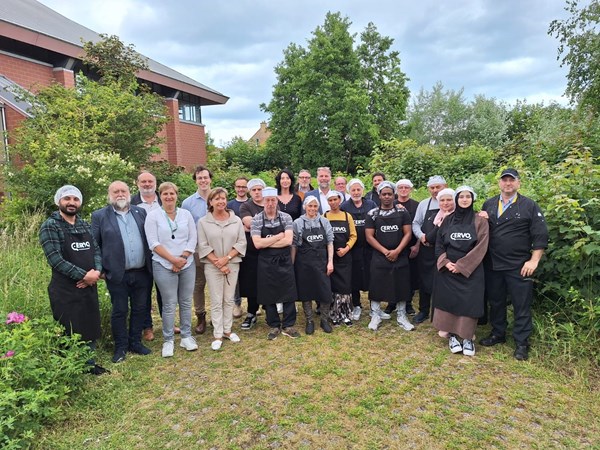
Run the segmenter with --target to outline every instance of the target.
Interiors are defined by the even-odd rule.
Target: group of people
[[[115,347],[112,362],[124,361],[128,352],[145,355],[152,352],[142,342],[153,340],[152,305],[153,283],[162,324],[162,357],[174,356],[176,334],[181,333],[180,346],[189,352],[199,348],[194,335],[206,332],[205,286],[210,294],[210,319],[213,331],[212,350],[220,350],[225,339],[235,344],[242,339],[233,331],[233,319],[242,316],[241,298],[247,298],[247,312],[240,329],[249,331],[257,322],[260,306],[265,312],[269,341],[281,335],[298,338],[296,301],[301,303],[307,336],[315,332],[315,321],[324,333],[331,333],[336,325],[352,326],[362,315],[361,292],[368,292],[370,315],[369,328],[375,331],[396,310],[398,326],[407,331],[430,318],[452,353],[475,354],[474,336],[478,321],[489,316],[493,331],[479,343],[489,347],[506,341],[508,299],[514,306],[515,359],[528,359],[534,272],[547,245],[548,235],[542,211],[534,201],[518,193],[521,178],[515,169],[505,169],[499,178],[500,195],[488,199],[480,212],[473,211],[477,193],[468,185],[449,190],[443,176],[432,176],[427,184],[430,197],[418,203],[410,197],[414,185],[406,178],[392,184],[380,171],[372,176],[373,189],[366,194],[362,180],[337,177],[331,189],[331,170],[325,166],[317,169],[317,188],[312,188],[310,171],[301,170],[297,179],[287,168],[276,174],[276,187],[267,187],[263,179],[239,177],[234,183],[235,197],[229,200],[226,188],[212,188],[212,174],[205,166],[198,166],[192,175],[198,190],[178,205],[178,187],[169,181],[156,188],[156,178],[146,170],[137,177],[138,194],[131,196],[128,184],[115,180],[108,188],[108,205],[92,213],[91,225],[78,216],[84,197],[76,186],[66,185],[57,190],[54,199],[58,209],[40,228],[40,241],[53,272],[48,291],[54,317],[70,332],[79,333],[93,348],[101,330],[96,284],[104,279],[112,301],[111,326]],[[90,360],[90,372],[99,374],[107,371]],[[417,290],[419,294],[418,314],[411,303]],[[193,329],[192,303],[198,322]]]

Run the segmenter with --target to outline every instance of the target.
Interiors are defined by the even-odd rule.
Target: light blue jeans
[[[195,282],[195,274],[196,268],[195,264],[191,264],[186,268],[179,272],[174,272],[166,268],[156,261],[153,261],[153,277],[161,293],[163,304],[162,327],[164,341],[174,341],[174,330],[175,316],[177,305],[179,305],[181,336],[183,338],[190,337],[192,320],[191,316],[192,310],[192,300]]]

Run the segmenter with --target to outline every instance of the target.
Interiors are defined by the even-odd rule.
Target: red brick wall
[[[40,63],[36,63],[0,53],[0,74],[23,87],[34,92],[38,91],[40,87],[48,86],[55,80],[53,72],[53,67]]]
[[[68,88],[75,88],[75,76],[73,71],[66,69],[57,67],[53,69],[53,74],[56,82]]]
[[[10,105],[5,104],[5,112],[6,122],[8,133],[8,139],[9,145],[14,144],[14,133],[10,132],[17,128],[26,117],[11,107]]]
[[[181,122],[179,126],[180,130],[178,144],[178,149],[179,165],[186,167],[189,170],[193,170],[198,164],[206,164],[206,153],[205,132],[205,128],[203,125],[185,122]]]

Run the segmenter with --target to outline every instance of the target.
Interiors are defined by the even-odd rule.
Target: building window
[[[200,102],[198,97],[194,96],[184,93],[183,92],[181,96],[178,100],[179,106],[179,120],[184,121],[198,123],[202,123],[201,112],[201,107]]]

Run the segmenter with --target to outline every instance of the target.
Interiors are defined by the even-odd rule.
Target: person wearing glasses
[[[295,192],[301,199],[303,201],[306,193],[313,190],[315,188],[311,184],[311,175],[308,170],[302,169],[304,170],[300,170],[298,177],[298,183],[295,185],[294,190]]]
[[[234,181],[234,186],[236,197],[227,202],[227,208],[233,211],[236,216],[240,217],[240,206],[248,200],[248,179],[245,177],[239,177]]]

